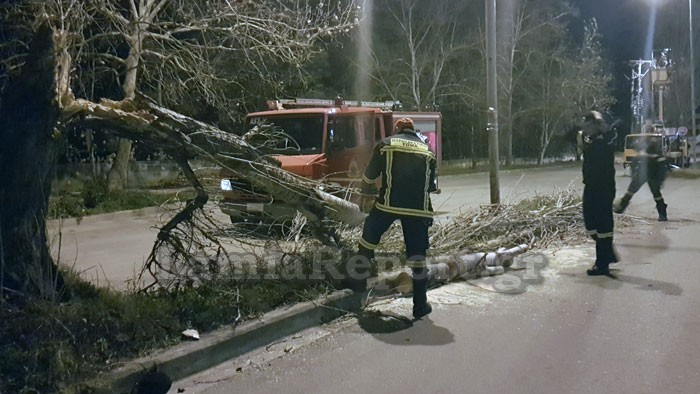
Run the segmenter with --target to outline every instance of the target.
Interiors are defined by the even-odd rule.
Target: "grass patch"
[[[67,387],[94,377],[98,371],[105,370],[120,362],[143,355],[150,350],[166,347],[181,342],[181,331],[191,328],[204,332],[232,323],[240,311],[244,321],[280,306],[314,298],[334,290],[328,283],[304,281],[219,281],[205,286],[155,294],[121,293],[95,287],[82,281],[74,273],[66,273],[66,278],[73,293],[71,303],[57,304],[41,301],[33,301],[19,309],[4,303],[0,306],[0,367],[0,393],[63,392]]]
[[[104,180],[96,180],[83,184],[79,192],[63,192],[52,195],[49,199],[49,208],[47,219],[70,218],[76,218],[103,213],[138,209],[186,200],[194,197],[195,193],[192,189],[184,192],[162,192],[147,190],[135,190],[109,191]]]

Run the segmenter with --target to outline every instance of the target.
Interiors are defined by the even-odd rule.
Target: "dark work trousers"
[[[638,191],[646,183],[647,183],[655,201],[662,201],[661,187],[665,178],[665,168],[662,167],[666,164],[652,165],[647,165],[646,161],[633,164],[632,169],[632,179],[627,191],[628,199]]]
[[[421,267],[425,266],[425,257],[429,247],[428,234],[428,229],[432,222],[432,218],[405,216],[388,213],[373,207],[364,224],[362,238],[359,244],[359,253],[369,259],[374,258],[374,251],[378,245],[382,236],[397,219],[401,221],[402,230],[406,247],[406,257],[408,261],[408,265],[412,267]]]
[[[592,188],[585,186],[583,194],[583,214],[585,227],[588,233],[596,242],[596,265],[600,267],[606,267],[611,263],[618,262],[612,245],[613,239],[614,220],[613,217],[613,202],[615,194],[615,187],[605,188]]]
[[[371,210],[364,224],[362,237],[359,243],[359,255],[365,258],[371,262],[374,257],[374,251],[377,247],[382,236],[397,219],[401,221],[402,228],[406,250],[407,265],[412,269],[414,290],[414,305],[426,303],[427,279],[426,254],[429,247],[428,229],[432,222],[432,218],[398,215],[381,211],[375,207]],[[363,273],[357,272],[360,277],[367,277]]]

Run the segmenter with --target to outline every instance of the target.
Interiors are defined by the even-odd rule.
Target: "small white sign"
[[[231,182],[229,179],[222,179],[220,183],[220,186],[221,190],[228,191],[232,191],[232,187]]]

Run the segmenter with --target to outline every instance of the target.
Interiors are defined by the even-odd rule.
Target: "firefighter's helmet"
[[[584,121],[582,129],[584,136],[594,136],[605,132],[607,128],[605,121],[601,113],[597,111],[591,111],[584,115]]]
[[[394,132],[397,133],[407,128],[411,129],[415,129],[414,123],[412,119],[404,117],[397,120],[394,125]]]
[[[601,122],[604,120],[602,115],[600,112],[596,111],[590,111],[584,116],[584,120],[587,121]]]

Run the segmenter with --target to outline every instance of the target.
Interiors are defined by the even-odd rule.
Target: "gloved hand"
[[[375,185],[371,184],[364,184],[361,190],[360,195],[360,208],[363,212],[368,213],[374,206],[375,201],[378,190]]]
[[[371,210],[374,206],[376,195],[374,194],[364,194],[364,192],[361,196],[360,201],[360,207],[361,211],[367,213],[371,211]]]

